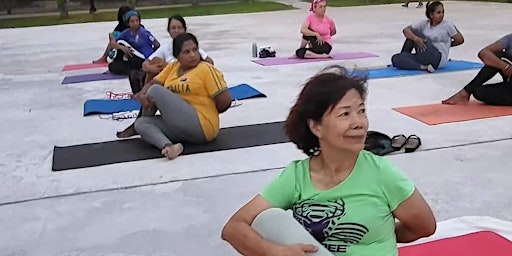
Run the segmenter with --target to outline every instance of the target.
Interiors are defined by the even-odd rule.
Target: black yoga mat
[[[61,147],[55,146],[54,149],[52,171],[60,171],[111,164],[134,161],[161,158],[160,150],[145,142],[138,138],[133,139],[128,139]],[[251,147],[290,142],[289,139],[285,136],[283,128],[285,122],[274,122],[261,124],[223,128],[215,140],[206,144],[188,144],[184,143],[184,151],[182,155]]]

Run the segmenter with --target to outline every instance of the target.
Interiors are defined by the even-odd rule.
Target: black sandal
[[[416,135],[410,135],[407,139],[405,145],[405,152],[408,153],[414,152],[414,151],[420,147],[422,143],[420,138]]]
[[[391,140],[391,144],[392,148],[396,151],[400,150],[406,143],[407,139],[404,134],[398,134],[400,135],[395,135]]]

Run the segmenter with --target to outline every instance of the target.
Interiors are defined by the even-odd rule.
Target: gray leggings
[[[409,39],[406,39],[402,48],[401,52],[392,56],[391,61],[393,66],[400,69],[409,70],[421,70],[421,65],[425,66],[432,65],[436,70],[439,66],[441,58],[441,54],[439,51],[429,40],[425,41],[426,48],[425,51],[420,51],[415,47],[415,42]],[[414,54],[412,54],[412,49],[416,49]]]
[[[135,121],[134,126],[137,133],[141,135],[142,139],[160,149],[164,148],[164,145],[182,142],[199,143],[206,143],[207,141],[201,126],[196,110],[176,94],[160,85],[156,84],[151,86],[146,94],[155,102],[156,108],[142,110],[142,115]],[[161,116],[155,116],[157,109],[160,111]]]
[[[291,213],[278,208],[270,208],[260,213],[254,220],[251,226],[254,229],[265,239],[280,245],[291,245],[300,243],[305,244],[310,244],[315,246],[318,248],[317,252],[307,255],[316,256],[333,256],[334,254],[329,251],[320,243],[298,222],[294,219]]]

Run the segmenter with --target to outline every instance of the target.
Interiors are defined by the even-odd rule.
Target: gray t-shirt
[[[431,26],[429,20],[424,20],[412,25],[412,29],[419,33],[418,37],[419,36],[432,42],[432,43],[438,50],[441,54],[441,59],[439,67],[443,67],[446,63],[448,61],[450,48],[451,47],[452,37],[456,35],[458,32],[452,21],[444,20],[440,23],[434,26]]]
[[[506,35],[499,39],[499,41],[503,44],[505,51],[505,55],[509,58],[511,58],[512,56],[512,33],[507,35]]]

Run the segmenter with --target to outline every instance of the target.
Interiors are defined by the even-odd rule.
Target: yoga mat
[[[229,91],[233,99],[241,100],[259,97],[266,97],[266,95],[262,93],[248,84],[240,84],[238,85],[233,87],[229,87]]]
[[[108,64],[110,63],[101,63],[97,64],[89,63],[85,63],[81,64],[73,64],[65,65],[62,70],[63,71],[67,71],[80,70],[93,68],[108,67]]]
[[[370,69],[369,72],[369,79],[376,79],[385,78],[398,77],[430,74],[426,71],[416,70],[402,70],[389,66],[384,68]],[[482,63],[473,62],[458,60],[450,60],[443,68],[437,69],[435,73],[440,73],[460,71],[474,69],[478,69],[483,67]]]
[[[83,115],[86,116],[96,114],[111,114],[115,113],[128,111],[139,110],[141,106],[140,102],[136,99],[118,99],[114,100],[106,99],[89,99],[84,104],[84,111]]]
[[[399,248],[399,256],[512,256],[512,242],[496,233],[489,231],[480,231],[460,236],[442,239],[420,244],[410,246],[406,246]]]
[[[141,106],[139,101],[135,99],[124,99],[120,100],[116,99],[89,99],[84,104],[84,110],[83,115],[86,116],[96,114],[110,114],[127,111],[139,110]],[[257,90],[251,86],[247,84],[241,84],[236,86],[228,88],[231,94],[233,99],[241,100],[259,97],[266,97],[266,95]]]
[[[301,59],[294,56],[293,57],[269,58],[255,59],[251,61],[264,66],[287,65],[292,64],[296,64],[316,62],[323,61],[342,60],[357,59],[362,58],[377,57],[379,56],[371,53],[361,52],[347,52],[343,53],[337,53],[331,54],[332,58],[318,59]]]
[[[141,140],[139,137],[135,139],[117,140],[98,143],[86,144],[62,147],[54,146],[52,169],[54,171],[60,171],[126,162],[151,159],[162,158],[160,150]],[[184,150],[183,155],[202,153],[259,146],[289,142],[283,131],[284,122],[269,123],[223,128],[216,139],[210,143],[201,145],[184,143]]]
[[[122,79],[127,78],[127,76],[114,74],[107,71],[107,72],[102,73],[88,74],[82,75],[68,76],[63,79],[62,84],[69,84],[85,82],[98,81],[105,80]]]
[[[470,101],[470,104],[458,105],[432,104],[413,106],[393,108],[393,110],[422,122],[428,125],[434,125],[457,122],[505,116],[512,115],[512,107],[506,106],[490,106],[477,101]]]

